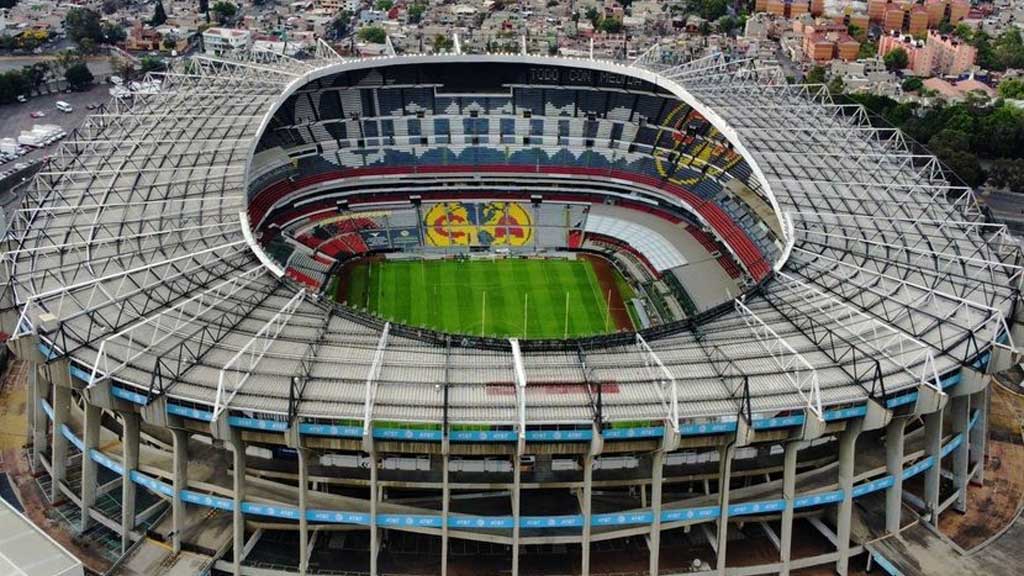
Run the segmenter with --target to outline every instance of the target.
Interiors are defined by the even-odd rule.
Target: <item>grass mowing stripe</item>
[[[559,291],[545,279],[544,271],[547,267],[543,261],[535,261],[529,266],[528,273],[530,292],[529,319],[530,327],[529,335],[536,338],[548,336],[557,332],[559,323],[552,318],[552,301],[557,299]],[[555,262],[548,262],[552,264],[551,268],[555,268]]]
[[[594,305],[591,309],[594,312],[592,320],[597,322],[601,332],[607,332],[614,331],[614,326],[611,326],[608,309],[607,294],[601,294],[600,284],[597,278],[592,264],[587,262],[584,276],[586,284],[589,284],[590,291],[596,298]]]
[[[524,301],[528,301],[526,338],[562,338],[566,331],[565,314],[566,294],[569,299],[569,336],[586,336],[605,332],[606,302],[591,262],[584,260],[499,259],[466,261],[445,260],[383,261],[371,264],[357,264],[348,268],[347,294],[350,304],[360,308],[369,303],[369,309],[383,318],[416,326],[425,326],[452,333],[481,334],[482,296],[486,292],[486,335],[502,337],[524,337],[523,315]]]

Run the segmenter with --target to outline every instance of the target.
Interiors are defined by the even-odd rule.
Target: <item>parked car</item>
[[[29,115],[33,118],[40,118],[45,117],[45,113],[41,111],[34,111]]]
[[[24,95],[18,95],[17,98],[16,98],[19,103],[23,103],[27,102],[27,97]]]

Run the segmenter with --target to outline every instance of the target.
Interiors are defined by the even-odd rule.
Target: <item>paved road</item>
[[[1024,231],[1024,194],[1004,191],[985,191],[979,195],[981,200],[992,210],[992,215],[998,220],[1019,233]]]
[[[39,54],[41,55],[23,56],[0,56],[0,72],[5,72],[13,70],[19,70],[25,66],[29,66],[37,62],[51,61],[55,60],[55,54]],[[86,62],[91,72],[97,76],[105,76],[112,73],[112,66],[109,58],[105,56],[91,56],[86,58]]]

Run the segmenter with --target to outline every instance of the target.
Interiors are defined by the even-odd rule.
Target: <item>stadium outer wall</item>
[[[81,393],[77,375],[65,359],[48,363],[41,347],[26,338],[15,343],[20,358],[29,360],[31,460],[36,470],[53,478],[51,499],[68,498],[82,506],[82,532],[97,522],[122,535],[123,551],[148,534],[168,539],[177,554],[191,529],[185,507],[200,507],[232,516],[233,557],[215,562],[217,570],[250,575],[243,562],[255,542],[247,523],[300,531],[300,562],[292,570],[278,569],[259,573],[308,573],[310,537],[301,537],[315,525],[325,528],[347,525],[370,531],[371,550],[365,570],[378,575],[377,553],[387,530],[407,531],[442,539],[440,574],[447,574],[449,540],[455,538],[510,545],[510,571],[517,575],[520,551],[526,545],[581,544],[581,574],[591,574],[589,559],[591,542],[640,535],[649,537],[649,569],[634,572],[658,574],[664,531],[711,526],[709,546],[717,551],[711,573],[746,574],[777,573],[830,563],[844,575],[852,558],[868,550],[850,538],[856,498],[884,502],[884,534],[897,532],[907,520],[904,508],[909,502],[933,526],[948,508],[965,511],[969,481],[983,481],[989,362],[947,378],[944,397],[923,388],[890,400],[888,409],[872,401],[852,415],[836,414],[825,423],[795,418],[758,431],[742,425],[729,432],[641,438],[645,431],[628,429],[614,440],[596,435],[585,441],[528,440],[522,445],[404,440],[405,430],[376,430],[368,447],[361,441],[269,431],[270,422],[251,422],[229,430],[222,453],[194,439],[210,432],[201,420],[176,417],[120,399],[111,404]],[[744,555],[742,549],[730,550],[729,533],[745,522],[778,522],[779,561],[733,568],[726,559]],[[809,517],[830,519],[837,543],[834,550],[807,557],[792,558],[794,523]],[[453,513],[450,508],[452,490],[508,493],[512,516],[480,517]],[[521,515],[521,503],[538,490],[578,491],[580,507],[578,514],[543,517]],[[96,508],[98,466],[132,478],[121,487],[122,517],[109,518]],[[326,481],[370,493],[363,503],[345,511],[322,509],[311,484]],[[640,494],[649,507],[598,514],[591,509],[595,483],[606,491]],[[139,511],[133,503],[140,489],[152,492],[171,507],[172,528],[163,534],[138,526],[161,511],[156,507]],[[387,495],[405,491],[440,499],[440,511],[387,512]],[[498,473],[451,472],[453,461],[482,457],[507,464]],[[712,487],[697,506],[667,501],[666,494],[696,482]],[[232,469],[230,485],[217,487],[191,480],[190,467],[220,466],[217,477]],[[341,471],[317,464],[317,454],[360,454],[360,467]],[[596,460],[636,457],[639,471],[632,475],[594,469]],[[388,460],[429,455],[429,470],[385,470]],[[295,461],[283,461],[246,449],[255,446],[294,449]],[[714,455],[697,464],[666,463],[666,456],[677,453]],[[288,498],[272,500],[259,488],[274,477]],[[142,451],[163,453],[167,466],[139,465]],[[67,482],[67,464],[82,460],[81,484]],[[578,461],[578,468],[567,474],[550,469],[554,459]],[[102,447],[101,435],[121,440],[121,452]],[[923,490],[915,495],[904,484],[923,475]],[[886,465],[865,471],[857,461],[881,459]],[[952,487],[941,488],[943,467],[953,475]],[[758,454],[737,460],[737,450],[753,447]],[[828,439],[824,452],[808,441]],[[170,431],[170,447],[161,437]],[[772,480],[754,484],[764,474]]]
[[[590,574],[593,542],[642,536],[649,539],[648,565],[633,572],[659,574],[665,533],[695,528],[708,534],[708,573],[787,573],[794,569],[830,564],[845,575],[851,558],[865,553],[865,544],[851,540],[854,521],[871,524],[854,509],[855,499],[884,499],[884,525],[870,528],[884,535],[900,530],[907,501],[934,525],[944,510],[965,508],[969,480],[983,478],[989,373],[1005,366],[1005,354],[985,349],[968,365],[942,374],[942,392],[925,385],[883,399],[826,411],[820,419],[808,411],[755,422],[743,420],[682,426],[639,426],[488,434],[471,430],[401,428],[370,424],[370,435],[351,434],[346,424],[290,427],[283,421],[233,417],[211,424],[208,411],[168,404],[166,397],[147,398],[111,380],[86,388],[89,377],[71,358],[54,354],[51,344],[38,335],[11,341],[20,358],[29,363],[31,459],[36,470],[52,477],[52,498],[66,497],[81,506],[83,530],[97,523],[122,535],[122,550],[151,534],[168,540],[174,552],[204,543],[189,540],[199,524],[188,511],[209,511],[210,517],[230,518],[224,540],[231,554],[213,564],[216,570],[241,574],[273,573],[244,564],[265,529],[298,533],[298,554],[293,567],[276,571],[307,573],[316,533],[341,528],[369,534],[365,573],[379,575],[382,543],[390,533],[406,532],[441,541],[438,573],[448,574],[450,539],[484,542],[510,547],[507,572],[518,576],[523,548],[547,544],[580,545],[579,573]],[[778,559],[743,568],[728,561],[746,553],[734,545],[742,524],[762,521],[777,527]],[[814,556],[792,558],[794,525],[808,518],[826,521],[836,545]],[[108,517],[97,506],[99,468],[120,478],[121,517]],[[480,514],[458,506],[453,493],[482,492],[502,501],[496,514]],[[539,515],[544,499],[555,492],[572,503],[569,514]],[[617,496],[621,509],[595,511],[595,486]],[[169,506],[169,527],[147,525]],[[492,462],[492,470],[466,470],[469,461]],[[137,507],[142,491],[157,499],[145,510]],[[71,482],[68,467],[81,465],[80,483]],[[430,505],[414,506],[404,502],[409,494]],[[944,461],[954,481],[943,485]]]

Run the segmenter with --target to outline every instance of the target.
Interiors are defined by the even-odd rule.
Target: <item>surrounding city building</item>
[[[976,48],[952,36],[929,31],[926,41],[896,33],[884,35],[879,39],[878,56],[884,56],[896,48],[902,48],[908,55],[908,69],[918,76],[947,75],[955,76],[967,73],[973,69],[977,55]]]
[[[847,26],[826,20],[822,20],[816,23],[801,25],[796,21],[793,28],[803,35],[802,49],[805,56],[815,62],[827,62],[837,58],[846,61],[855,60],[858,55],[860,43],[848,33]]]
[[[904,0],[868,0],[868,15],[871,21],[882,26],[885,31],[905,31],[915,36],[923,36],[929,28],[934,28],[947,19],[954,25],[964,19],[970,10],[970,2],[966,0],[927,0],[923,4]]]
[[[209,28],[203,32],[202,36],[203,40],[203,48],[205,53],[215,55],[220,55],[226,53],[249,48],[252,46],[252,35],[250,31],[242,29],[216,28]]]
[[[755,5],[755,12],[764,12],[783,17],[796,18],[804,14],[810,14],[814,16],[819,16],[823,14],[825,9],[825,0],[756,0]]]

